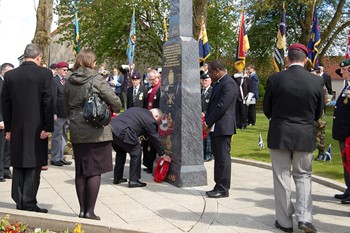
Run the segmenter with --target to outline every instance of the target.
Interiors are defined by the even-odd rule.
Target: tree
[[[51,38],[51,27],[53,16],[53,0],[39,0],[39,2],[36,14],[37,19],[36,26],[35,34],[33,39],[32,42],[40,45],[43,51],[43,60],[47,65],[48,63],[48,51]]]

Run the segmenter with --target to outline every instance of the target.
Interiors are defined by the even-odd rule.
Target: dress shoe
[[[293,232],[293,228],[292,227],[288,228],[284,227],[279,224],[277,220],[275,222],[276,229],[277,228],[285,232]]]
[[[61,163],[64,165],[70,165],[73,163],[69,161],[65,160],[67,159],[62,159],[64,160],[61,160]]]
[[[16,204],[16,209],[19,210],[23,210],[23,209],[20,205]]]
[[[214,158],[211,156],[206,156],[204,160],[204,162],[208,162],[212,160]]]
[[[13,175],[12,177],[12,174],[6,174],[5,173],[4,178],[8,179],[12,179]]]
[[[348,198],[350,195],[348,194],[342,193],[344,194],[336,194],[335,193],[334,198],[343,200],[344,199]]]
[[[120,179],[115,179],[113,180],[113,184],[118,184],[122,183],[127,182],[127,179],[126,178],[122,178]]]
[[[147,184],[138,180],[134,181],[129,181],[128,186],[130,188],[143,187],[147,185]]]
[[[63,165],[62,161],[56,161],[58,162],[51,161],[51,164],[55,166],[63,166]]]
[[[229,197],[229,193],[228,191],[224,191],[210,190],[212,191],[207,191],[206,194],[209,198],[220,198]]]
[[[319,150],[318,156],[315,158],[315,161],[324,161],[324,159],[325,155],[323,150]]]
[[[7,180],[3,177],[0,177],[0,182],[5,182]]]
[[[36,212],[43,213],[48,213],[48,210],[43,208],[37,207],[39,206],[34,206],[34,207],[27,209],[23,209],[23,210]]]
[[[85,218],[85,211],[84,213],[83,211],[79,213],[78,217],[81,218]]]
[[[144,168],[143,170],[148,173],[150,173],[148,174],[152,173],[152,170],[148,169],[149,168]]]
[[[86,213],[85,216],[85,218],[95,220],[100,220],[100,217],[95,215],[96,214]]]
[[[298,227],[299,229],[304,231],[306,233],[317,233],[317,231],[315,227],[314,227],[312,223],[304,222],[298,222]]]
[[[341,200],[341,204],[350,204],[350,197],[348,197],[346,198]]]

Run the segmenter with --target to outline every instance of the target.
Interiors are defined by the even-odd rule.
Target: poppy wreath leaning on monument
[[[170,164],[169,162],[164,160],[164,158],[160,158],[157,163],[157,165],[154,172],[154,181],[157,182],[162,182],[166,177],[169,170]]]

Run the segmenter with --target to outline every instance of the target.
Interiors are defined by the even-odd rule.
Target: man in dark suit
[[[257,74],[255,70],[255,66],[253,65],[249,65],[247,69],[249,74],[250,85],[249,90],[250,88],[250,93],[252,93],[252,95],[249,95],[248,93],[248,99],[247,97],[246,103],[248,107],[248,125],[255,125],[256,119],[256,101],[258,100],[259,96],[258,91],[259,93],[259,79]]]
[[[5,154],[5,145],[6,141],[5,137],[5,133],[4,129],[5,129],[3,118],[2,109],[2,105],[0,104],[0,182],[5,182],[6,178],[11,179],[12,175],[10,169],[10,162],[9,153]],[[3,85],[4,78],[4,74],[8,71],[13,69],[15,67],[11,64],[9,63],[5,63],[1,65],[0,74],[0,102],[1,104],[1,97]]]
[[[127,109],[128,109],[132,107],[139,107],[143,108],[145,105],[146,92],[146,88],[145,87],[140,85],[141,79],[142,78],[138,75],[136,75],[131,77],[132,86],[128,87],[127,92]]]
[[[215,60],[210,63],[208,73],[214,84],[207,112],[203,126],[203,130],[208,132],[213,131],[211,134],[211,146],[214,159],[214,180],[216,184],[213,190],[206,192],[207,196],[213,198],[228,197],[231,183],[231,158],[230,154],[231,144],[231,136],[236,133],[235,118],[235,113],[236,101],[238,94],[237,86],[234,80],[228,75],[225,67],[220,61]]]
[[[293,223],[292,214],[295,213],[297,220],[299,229],[305,232],[318,232],[312,224],[312,207],[311,184],[313,152],[316,147],[316,133],[315,122],[321,117],[324,104],[324,93],[321,79],[305,70],[304,66],[307,62],[308,52],[307,48],[301,44],[293,44],[289,47],[288,56],[290,64],[288,69],[270,76],[267,82],[263,105],[264,113],[269,120],[268,145],[272,162],[276,215],[277,219],[275,223],[276,227],[286,232],[293,232]],[[296,188],[296,203],[293,207],[291,200],[291,177],[292,175]]]
[[[324,67],[323,63],[320,62],[318,66],[320,69],[320,75],[323,79],[324,83],[325,88],[326,86],[327,92],[329,95],[333,95],[332,85],[331,76],[328,74],[324,72]]]
[[[169,163],[171,161],[170,157],[165,155],[163,147],[157,132],[158,124],[162,118],[162,114],[161,110],[156,108],[149,110],[143,108],[133,107],[116,117],[112,119],[111,123],[113,134],[113,147],[116,152],[116,161],[114,169],[114,184],[119,184],[127,181],[127,179],[123,178],[124,168],[126,157],[126,153],[130,153],[130,158],[129,181],[128,186],[129,188],[142,187],[146,186],[146,183],[140,181],[141,175],[141,161],[142,147],[139,138],[141,136],[149,137],[150,142],[160,157],[165,156],[165,158]]]
[[[40,182],[41,167],[47,165],[48,159],[48,134],[54,130],[53,118],[52,79],[52,72],[48,69],[40,66],[42,59],[42,51],[37,44],[28,44],[24,52],[24,62],[17,68],[7,72],[5,75],[2,97],[3,114],[6,134],[6,139],[10,140],[11,152],[11,164],[13,168],[12,193],[12,197],[16,204],[16,209],[46,213],[47,209],[38,208],[36,197]]]
[[[338,140],[340,149],[340,151],[343,151],[345,147],[345,139],[350,136],[350,75],[350,58],[343,60],[340,64],[340,68],[336,70],[336,73],[344,79],[344,87],[336,102],[334,111],[333,124],[332,135],[333,139]],[[349,172],[344,165],[344,177],[345,183],[347,188],[343,194],[336,194],[334,197],[337,199],[341,199],[341,203],[346,204],[350,204],[350,175],[349,177],[350,170]],[[347,161],[347,157],[350,155],[346,154],[343,158],[343,161]]]
[[[237,85],[238,91],[238,95],[237,99],[235,116],[236,118],[236,124],[237,128],[244,129],[245,129],[248,123],[247,124],[248,106],[246,105],[246,101],[249,91],[250,93],[250,80],[247,73],[236,73],[238,74],[234,74],[234,79]]]
[[[67,133],[69,124],[64,108],[64,88],[66,80],[66,76],[68,71],[68,63],[64,62],[60,62],[56,64],[56,70],[57,74],[53,80],[53,95],[54,117],[54,132],[52,133],[51,154],[51,164],[55,166],[59,166],[68,165],[72,164],[72,162],[66,160],[64,156],[64,150],[67,143]]]
[[[209,101],[211,96],[212,91],[211,80],[208,74],[209,73],[204,73],[200,76],[201,90],[201,101],[202,113],[205,116],[206,113],[209,105]],[[209,133],[206,138],[203,141],[204,162],[212,161],[213,157],[211,148],[210,135]]]

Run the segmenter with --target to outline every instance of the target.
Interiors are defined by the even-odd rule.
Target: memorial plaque
[[[164,113],[162,121],[159,128],[159,132],[166,148],[166,153],[172,157],[172,161],[166,181],[179,187],[203,186],[207,184],[207,173],[203,163],[203,150],[202,137],[201,114],[200,86],[199,77],[199,61],[198,42],[192,38],[192,1],[184,0],[175,0],[170,2],[170,37],[163,47],[163,58],[161,100],[160,107]]]

